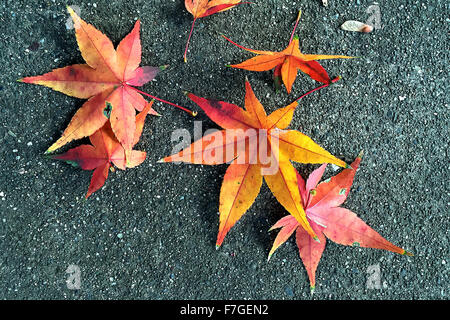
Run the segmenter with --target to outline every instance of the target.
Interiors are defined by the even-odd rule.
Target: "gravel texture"
[[[243,105],[245,75],[268,112],[283,106],[319,84],[304,75],[299,75],[290,96],[283,90],[275,94],[270,72],[258,73],[226,68],[225,64],[241,62],[253,55],[229,44],[218,35],[223,33],[242,45],[263,50],[280,50],[286,47],[299,8],[304,12],[298,30],[302,52],[353,55],[359,59],[322,61],[331,76],[342,75],[343,81],[303,99],[291,126],[310,136],[328,151],[350,163],[363,148],[365,155],[345,207],[351,209],[388,240],[414,253],[412,258],[378,250],[340,246],[329,241],[318,269],[315,299],[449,299],[449,161],[448,51],[448,1],[379,1],[382,28],[368,34],[345,32],[338,27],[346,20],[368,21],[370,1],[329,0],[329,7],[323,7],[320,0],[258,0],[198,21],[185,65],[182,56],[192,19],[181,0],[111,1],[5,0],[0,3],[0,66],[2,76],[0,82],[0,299],[310,299],[309,284],[293,238],[281,247],[268,264],[266,258],[276,233],[267,231],[285,213],[265,184],[251,209],[231,231],[220,249],[215,251],[220,185],[227,166],[207,166],[160,164],[155,162],[172,151],[171,132],[179,127],[194,131],[194,118],[172,107],[158,103],[154,106],[164,117],[148,119],[139,148],[148,151],[148,159],[139,168],[111,173],[104,188],[84,202],[91,173],[42,157],[43,153],[60,135],[83,102],[43,87],[16,83],[21,77],[46,73],[55,68],[83,62],[72,30],[67,29],[67,4],[80,6],[82,18],[104,32],[117,44],[131,29],[136,18],[142,21],[143,65],[171,65],[155,81],[145,86],[145,91],[195,110],[200,109],[183,95],[184,89],[202,96]],[[73,264],[81,270],[81,290],[68,290],[66,269]],[[381,271],[381,289],[367,289],[368,269],[378,264]],[[201,111],[195,120],[202,121],[203,129],[217,128]],[[306,177],[316,166],[296,165]],[[79,145],[79,140],[62,149]],[[329,167],[326,176],[336,173]]]

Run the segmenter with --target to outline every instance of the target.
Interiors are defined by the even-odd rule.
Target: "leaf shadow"
[[[184,23],[188,23],[186,21],[192,17],[186,10],[184,5],[182,1],[177,1],[176,4],[171,4],[173,3],[166,2],[163,4],[161,4],[162,9],[161,7],[162,16],[166,22],[168,22],[179,28],[183,27]]]
[[[211,173],[217,177],[217,179],[208,179],[208,196],[206,197],[202,196],[199,204],[200,212],[201,210],[200,216],[202,217],[202,221],[208,224],[204,226],[205,233],[207,233],[207,241],[211,243],[211,245],[215,245],[219,226],[219,217],[218,213],[219,209],[220,189],[221,189],[222,181],[228,166],[227,164],[222,165],[214,166],[214,169],[210,169],[215,173]]]

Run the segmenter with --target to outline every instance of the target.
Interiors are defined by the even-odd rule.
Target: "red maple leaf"
[[[49,148],[46,152],[53,152],[73,140],[89,136],[104,126],[109,119],[114,134],[127,152],[131,150],[136,126],[135,120],[136,110],[141,111],[147,103],[141,94],[144,94],[154,99],[173,105],[191,113],[189,110],[140,91],[132,86],[141,86],[150,81],[165,67],[139,67],[141,60],[140,21],[138,20],[133,29],[120,43],[116,50],[108,37],[91,25],[82,20],[69,6],[68,9],[74,22],[78,45],[82,55],[87,64],[79,64],[53,70],[52,72],[39,76],[25,78],[20,80],[22,82],[46,86],[70,96],[85,99],[89,99],[76,113],[60,139]],[[113,107],[108,118],[104,111],[107,101]],[[152,108],[149,114],[158,115]]]
[[[299,223],[290,215],[279,220],[270,230],[281,228],[274,242],[268,258],[272,256],[276,249],[288,239],[296,231],[296,240],[300,255],[309,277],[312,293],[315,287],[315,273],[326,243],[326,237],[336,243],[349,246],[367,247],[387,250],[397,253],[411,256],[412,254],[392,244],[371,228],[353,212],[340,206],[347,198],[362,157],[362,152],[352,164],[350,169],[345,169],[337,175],[318,184],[323,174],[327,164],[322,165],[310,175],[306,183],[298,173],[298,186],[309,224],[319,238],[320,242],[314,241]]]
[[[115,136],[112,130],[110,123],[106,122],[103,127],[98,130],[92,135],[89,138],[92,145],[84,145],[74,148],[63,154],[52,156],[53,159],[59,160],[63,160],[73,165],[79,166],[84,170],[94,170],[90,185],[87,192],[86,199],[93,193],[101,188],[105,182],[112,164],[122,170],[135,167],[141,164],[146,159],[146,153],[141,151],[131,150],[127,156],[124,149]],[[133,146],[139,141],[147,114],[152,110],[153,100],[136,116],[136,125],[133,134]]]

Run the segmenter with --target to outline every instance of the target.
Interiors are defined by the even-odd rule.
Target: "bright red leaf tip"
[[[127,152],[119,142],[113,132],[110,123],[106,122],[102,128],[98,130],[89,138],[92,145],[84,145],[74,148],[63,154],[52,156],[53,159],[66,161],[71,164],[79,166],[84,170],[94,170],[90,185],[86,195],[86,199],[96,191],[100,189],[104,184],[108,176],[109,170],[114,168],[110,166],[113,164],[118,168],[122,170],[135,167],[141,164],[146,159],[146,153],[141,151],[132,150]],[[152,110],[153,101],[150,101],[136,117],[136,126],[133,135],[133,146],[138,142],[142,133],[147,114]]]
[[[269,255],[269,259],[278,247],[282,244],[295,232],[300,255],[308,274],[312,291],[315,287],[315,274],[326,243],[327,238],[339,244],[350,246],[367,247],[386,250],[405,255],[412,256],[412,254],[392,244],[371,228],[354,213],[347,209],[339,207],[346,199],[350,191],[355,174],[362,158],[363,151],[351,165],[352,169],[345,169],[335,176],[320,183],[319,182],[326,168],[326,163],[311,173],[306,183],[298,173],[298,186],[309,224],[320,239],[320,243],[313,241],[310,236],[298,222],[291,216],[287,216],[279,220],[270,230],[281,228],[275,240]]]
[[[160,67],[139,67],[141,60],[140,22],[137,21],[132,31],[121,41],[116,50],[108,37],[91,25],[82,20],[69,6],[68,10],[73,20],[78,46],[86,64],[78,64],[57,69],[43,75],[21,79],[22,82],[46,86],[70,96],[88,100],[75,114],[61,138],[48,149],[47,153],[53,152],[71,141],[92,135],[109,121],[115,135],[126,151],[131,151],[136,124],[135,120],[136,110],[141,111],[148,102],[142,97],[143,92],[132,86],[141,86],[153,79],[161,69]],[[180,108],[191,113],[191,111],[153,96],[146,94],[152,98]],[[110,103],[113,107],[107,117],[104,111],[106,102]],[[152,108],[149,114],[158,115]]]

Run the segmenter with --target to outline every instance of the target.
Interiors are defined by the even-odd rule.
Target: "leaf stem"
[[[153,99],[157,100],[166,104],[168,104],[184,111],[190,114],[195,117],[197,114],[197,112],[194,112],[188,109],[173,103],[159,98],[142,91],[134,87],[124,84],[127,87],[134,90],[139,93],[149,97]]]
[[[187,63],[187,54],[190,41],[190,40],[192,36],[196,20],[197,19],[194,19],[192,24],[189,36],[187,41],[185,50],[184,55],[184,62]]]
[[[331,84],[336,82],[340,80],[342,78],[339,76],[331,80],[331,82],[318,87],[304,94],[295,100],[296,101],[297,101],[305,97],[310,94],[323,88],[327,87]]]
[[[221,34],[222,37],[234,45],[241,49],[257,54],[274,54],[270,52],[269,51],[265,51],[255,50],[248,48],[238,44],[227,37],[225,35]],[[227,66],[229,66],[228,64]]]
[[[300,9],[298,15],[296,22],[296,23],[292,32],[289,43],[290,45],[293,40],[295,32],[300,20],[302,12]]]
[[[294,101],[298,101],[303,98],[314,92],[326,87],[327,87],[333,83],[334,83],[340,80],[342,78],[339,76],[335,78],[329,82],[331,83],[325,84],[310,91],[305,94],[304,94]],[[283,118],[287,113],[291,111],[291,109],[294,109],[298,106],[296,105],[295,105],[285,112],[279,119]],[[278,124],[279,120],[278,121],[274,123],[270,129],[272,129]]]

